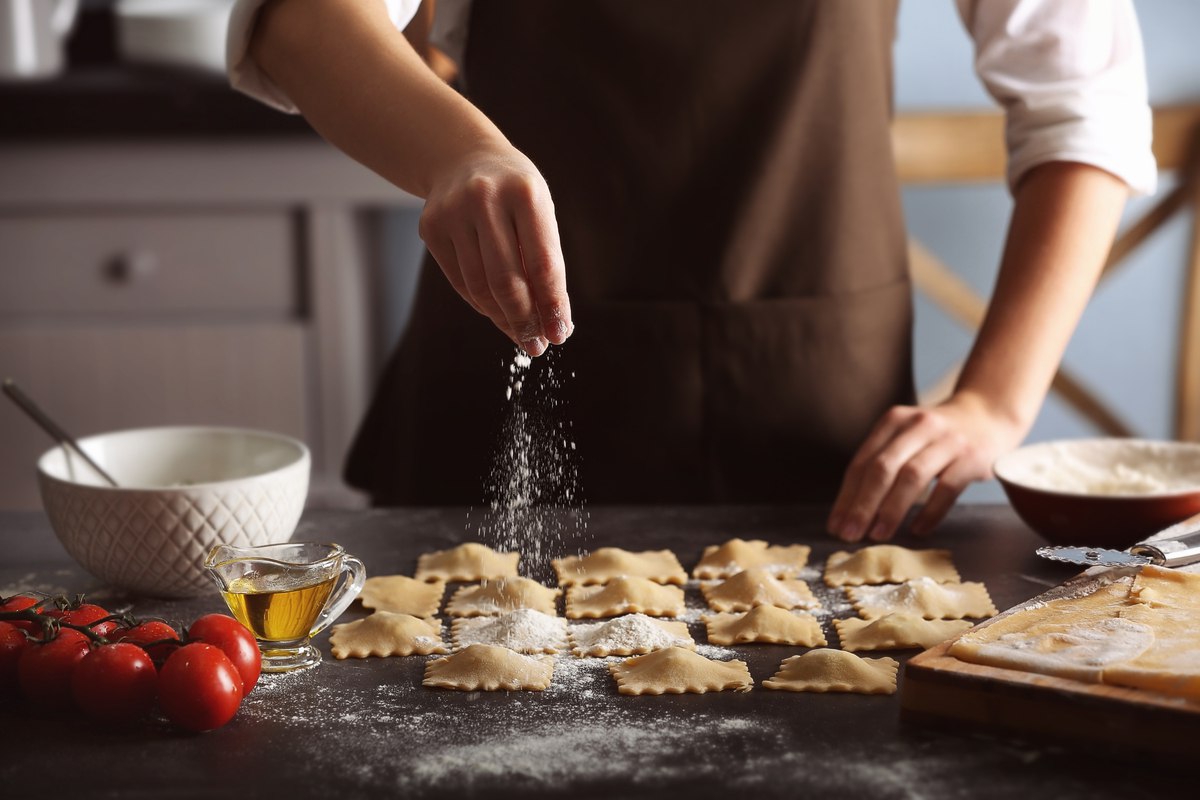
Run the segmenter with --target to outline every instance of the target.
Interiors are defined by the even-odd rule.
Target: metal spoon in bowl
[[[15,382],[10,378],[5,378],[3,385],[3,390],[15,404],[19,407],[36,423],[61,445],[69,447],[82,457],[84,461],[113,487],[118,487],[117,482],[86,453],[81,449],[76,440],[56,423],[16,386]]]

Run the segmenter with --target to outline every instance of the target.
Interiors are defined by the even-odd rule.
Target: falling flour
[[[561,393],[565,374],[557,367],[558,351],[553,347],[536,360],[518,350],[511,362],[503,365],[507,373],[507,412],[489,473],[484,482],[486,506],[482,519],[474,523],[468,513],[467,530],[497,549],[520,552],[527,569],[547,565],[551,556],[562,552],[565,540],[581,538],[587,522],[580,485],[576,445]]]

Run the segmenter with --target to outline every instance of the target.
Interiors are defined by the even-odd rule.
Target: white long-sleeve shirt
[[[1125,181],[1136,194],[1153,193],[1157,174],[1151,147],[1152,127],[1140,31],[1131,0],[956,0],[959,14],[974,43],[976,72],[989,92],[1005,110],[1009,186],[1013,186],[1031,168],[1050,161],[1073,161],[1102,168]],[[294,103],[256,65],[246,52],[257,14],[265,0],[238,0],[231,17],[227,45],[227,67],[232,87],[281,110],[297,113]],[[461,65],[471,0],[439,0],[431,42]],[[402,31],[415,14],[421,0],[384,0],[393,23]]]

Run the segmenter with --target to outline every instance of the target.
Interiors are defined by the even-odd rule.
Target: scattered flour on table
[[[608,665],[622,659],[557,656],[553,685],[543,692],[464,693],[422,688],[415,676],[428,658],[403,659],[392,682],[374,687],[346,687],[316,672],[345,665],[324,665],[306,673],[264,675],[239,712],[239,718],[304,730],[308,736],[296,759],[310,770],[337,771],[351,795],[357,786],[386,787],[408,794],[556,788],[609,781],[652,786],[695,777],[728,778],[730,737],[737,737],[739,749],[781,755],[788,733],[776,723],[722,708],[700,713],[668,708],[670,701],[660,703],[663,711],[648,718],[638,698],[617,700]]]
[[[473,520],[468,512],[466,531],[496,549],[521,552],[525,568],[548,565],[549,559],[561,554],[564,540],[580,538],[586,529],[587,518],[579,479],[579,457],[564,402],[559,395],[567,377],[557,365],[558,351],[553,347],[536,360],[519,351],[506,367],[508,385],[506,389],[507,413],[493,457],[491,471],[484,481],[486,507],[482,510],[482,519]]]

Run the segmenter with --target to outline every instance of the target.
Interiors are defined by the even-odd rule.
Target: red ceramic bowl
[[[1030,445],[1003,456],[994,464],[994,471],[1015,511],[1028,526],[1053,544],[1108,547],[1123,549],[1200,511],[1200,443],[1190,443],[1111,438],[1054,441]]]

